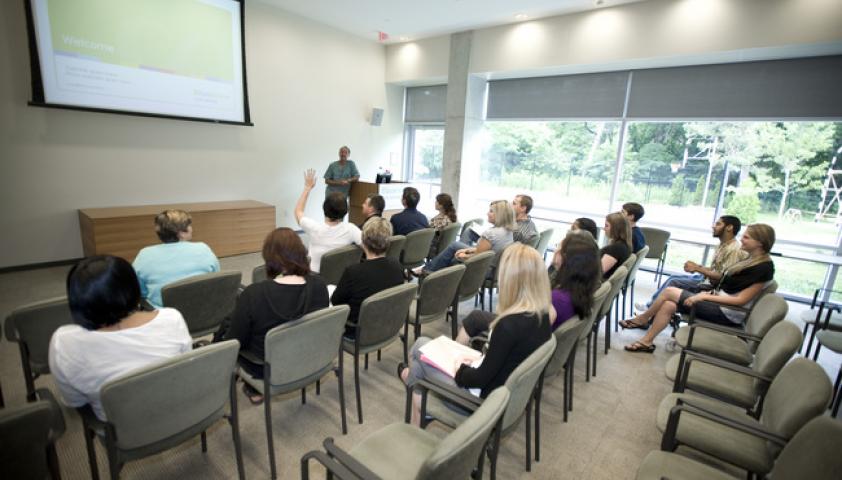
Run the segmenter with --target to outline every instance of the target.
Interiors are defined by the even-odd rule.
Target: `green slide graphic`
[[[232,16],[231,12],[198,0],[48,0],[48,11],[54,51],[95,58],[105,63],[135,68],[141,67],[189,77],[227,81],[234,81]]]

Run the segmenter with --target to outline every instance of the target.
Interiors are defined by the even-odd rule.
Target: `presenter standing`
[[[331,163],[325,173],[324,178],[326,185],[326,196],[333,192],[342,192],[346,197],[346,202],[349,195],[351,184],[359,180],[359,172],[354,162],[348,158],[350,154],[350,149],[346,146],[342,146],[339,150],[339,160]]]

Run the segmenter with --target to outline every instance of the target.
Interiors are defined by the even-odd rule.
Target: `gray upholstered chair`
[[[814,360],[817,360],[821,347],[823,346],[838,354],[842,353],[842,332],[833,331],[825,329],[819,331],[816,336],[817,341],[818,341],[814,355]],[[842,399],[842,365],[841,365],[834,384],[834,393],[831,407],[833,416],[836,417],[840,406],[840,399]]]
[[[174,447],[200,433],[203,453],[207,451],[205,430],[221,418],[226,416],[231,426],[239,478],[245,478],[239,433],[235,368],[239,345],[237,341],[231,340],[200,348],[148,366],[107,382],[99,392],[107,421],[98,420],[89,406],[79,409],[83,422],[83,429],[93,480],[99,480],[93,438],[98,437],[105,443],[111,478],[116,480],[125,462],[149,456]],[[226,404],[230,404],[230,415],[225,414]]]
[[[662,275],[671,234],[669,231],[648,227],[640,227],[641,233],[643,234],[646,245],[650,248],[645,258],[650,259],[657,259],[655,274],[655,281],[660,288]]]
[[[552,335],[549,340],[527,357],[508,377],[505,386],[512,394],[503,417],[500,432],[505,435],[516,427],[520,418],[524,417],[526,437],[526,470],[530,472],[532,459],[531,444],[532,408],[540,409],[541,393],[539,389],[540,381],[546,366],[556,349],[556,338]],[[425,378],[414,385],[414,390],[422,394],[421,410],[422,428],[426,428],[431,418],[455,429],[469,417],[446,404],[449,397],[459,397],[462,401],[457,404],[464,408],[472,403],[474,407],[467,410],[474,410],[483,403],[481,399],[464,390]],[[499,450],[499,436],[495,436],[495,444],[490,448],[491,462],[491,479],[496,477],[496,461]],[[407,388],[405,420],[408,424],[410,419],[413,388]],[[540,431],[536,420],[535,431],[535,441],[536,461],[539,458]],[[443,397],[438,394],[443,391],[450,393]]]
[[[491,264],[496,254],[492,251],[486,251],[472,256],[463,262],[466,269],[459,284],[457,292],[452,302],[450,312],[451,320],[452,338],[455,339],[458,332],[458,307],[461,302],[476,298],[485,280]]]
[[[768,476],[774,479],[784,479],[803,478],[813,480],[833,480],[839,478],[839,473],[842,469],[842,458],[839,454],[839,450],[842,445],[842,423],[835,419],[819,416],[811,420],[799,430],[783,448]],[[660,480],[667,477],[673,480],[737,480],[744,477],[735,477],[712,466],[678,454],[661,451],[652,451],[644,458],[637,472],[636,480]]]
[[[432,228],[424,228],[412,232],[406,235],[406,241],[400,259],[402,266],[407,271],[420,266],[424,264],[436,231]]]
[[[540,232],[539,236],[539,240],[535,248],[545,261],[546,259],[546,253],[550,242],[553,236],[554,232],[554,228],[549,228]]]
[[[764,401],[763,411],[758,419],[730,405],[711,399],[679,393],[673,393],[666,396],[660,405],[657,414],[657,428],[663,432],[662,450],[673,451],[681,444],[748,471],[761,477],[769,473],[780,450],[808,421],[824,413],[832,394],[830,382],[822,367],[811,361],[803,358],[796,358],[782,369],[772,382]]]
[[[399,262],[406,241],[406,237],[402,235],[391,235],[388,240],[388,247],[385,256],[394,259]]]
[[[180,312],[184,318],[192,338],[202,337],[216,332],[225,317],[234,309],[242,277],[242,273],[238,271],[209,273],[190,277],[165,285],[161,290],[162,302],[165,307],[174,308]]]
[[[730,403],[757,413],[761,411],[763,398],[770,383],[799,348],[801,338],[799,328],[790,322],[780,322],[773,327],[759,344],[751,366],[747,367],[687,350],[673,356],[667,363],[665,369],[667,377],[674,380],[674,392],[680,393],[688,389]]]
[[[631,266],[629,273],[624,282],[622,289],[622,306],[620,309],[621,313],[614,320],[614,331],[618,332],[618,325],[621,318],[626,316],[626,312],[625,307],[627,303],[627,296],[629,301],[628,303],[629,315],[634,315],[634,291],[637,273],[642,262],[645,258],[649,250],[649,246],[645,246],[635,253],[635,261]]]
[[[355,245],[349,245],[337,248],[328,251],[324,254],[321,259],[319,274],[327,285],[337,285],[347,267],[355,264],[359,264],[363,255],[362,249]]]
[[[5,323],[5,335],[8,340],[18,344],[26,389],[26,396],[28,401],[34,401],[36,397],[35,381],[40,375],[50,373],[48,360],[49,346],[52,335],[59,327],[73,323],[67,297],[58,297],[29,304],[16,308],[7,316]]]
[[[715,324],[698,320],[691,324],[680,328],[676,333],[675,338],[678,346],[683,348],[742,365],[747,365],[752,362],[754,351],[758,344],[773,326],[784,320],[788,311],[788,304],[782,297],[771,294],[762,296],[755,302],[754,307],[747,315],[744,329]]]
[[[405,339],[408,334],[408,325],[407,318],[410,305],[414,298],[417,290],[417,285],[408,283],[390,288],[377,293],[365,299],[361,305],[358,319],[356,324],[348,324],[355,329],[354,338],[343,337],[342,346],[343,350],[354,357],[355,390],[358,416],[358,423],[363,424],[362,408],[360,388],[359,363],[360,356],[382,349],[397,340],[402,328]],[[404,342],[404,359],[406,356],[406,346]]]
[[[457,222],[453,222],[442,229],[435,234],[428,253],[428,258],[432,258],[449,246],[452,243],[456,241],[461,229],[461,223]]]
[[[252,274],[251,278],[252,284],[260,282],[267,279],[267,273],[265,265],[259,265],[252,270]]]
[[[489,306],[489,311],[493,311],[493,291],[498,288],[498,266],[503,254],[508,247],[512,245],[511,243],[510,245],[495,253],[494,257],[491,262],[490,266],[480,290],[480,304],[482,309],[485,310],[485,293],[488,292]]]
[[[586,382],[590,380],[591,365],[592,351],[596,349],[597,331],[600,319],[604,317],[606,309],[610,309],[611,301],[610,294],[612,289],[612,285],[610,281],[604,281],[593,295],[593,304],[591,315],[585,320],[585,324],[580,332],[576,345],[571,353],[571,361],[575,362],[575,355],[579,345],[582,341],[586,341]],[[572,411],[572,394],[573,384],[571,375],[571,393],[569,397],[569,402],[568,409]]]
[[[53,408],[48,401],[38,401],[0,410],[0,437],[2,444],[0,451],[0,478],[9,479],[44,479],[48,477],[48,471],[53,480],[60,479],[54,440],[50,436]]]
[[[455,265],[433,272],[425,277],[420,283],[417,295],[410,306],[409,310],[408,321],[414,330],[414,339],[419,338],[421,331],[421,325],[439,320],[445,320],[454,298],[467,268],[463,264]]]
[[[621,264],[626,268],[627,273],[622,279],[620,288],[614,301],[613,312],[610,317],[613,321],[615,333],[619,328],[619,322],[625,313],[626,290],[631,280],[630,276],[637,272],[633,272],[635,265],[639,264],[637,254],[633,253]],[[610,345],[610,335],[611,331],[609,322],[606,322],[605,349],[606,355]]]
[[[338,380],[342,434],[347,434],[344,391],[342,340],[345,326],[350,309],[346,304],[323,309],[310,313],[295,321],[282,324],[268,331],[265,338],[264,359],[248,358],[249,361],[263,365],[263,379],[256,379],[242,369],[237,373],[244,381],[265,396],[264,403],[267,440],[272,478],[277,478],[276,464],[273,443],[271,404],[271,397],[302,389],[302,404],[306,401],[305,387],[318,381],[330,372],[335,372]],[[334,364],[338,356],[338,365]]]
[[[746,317],[746,321],[751,316],[752,310],[756,307],[758,303],[764,296],[775,293],[778,287],[778,284],[774,279],[765,285],[757,295],[753,304],[747,308],[734,306],[728,308],[744,312]],[[674,314],[670,322],[673,329],[672,336],[676,338],[681,322],[692,324],[696,322],[695,313],[695,305],[689,313]]]
[[[481,218],[475,218],[467,221],[463,224],[459,236],[459,241],[468,245],[472,245],[476,241],[472,239],[470,234],[472,225],[483,225],[485,220]]]
[[[544,374],[545,380],[553,378],[563,371],[563,421],[567,422],[570,389],[570,385],[572,381],[572,365],[571,356],[580,336],[581,331],[585,326],[587,322],[582,320],[578,316],[574,316],[563,323],[553,332],[556,339],[556,349],[547,366]]]
[[[389,425],[368,436],[347,452],[335,445],[332,438],[325,439],[324,445],[326,452],[312,451],[303,456],[301,462],[301,476],[303,480],[309,480],[309,463],[311,459],[319,462],[327,468],[329,478],[335,474],[341,478],[413,480],[463,479],[470,478],[473,467],[478,467],[477,478],[481,478],[485,447],[491,441],[490,437],[499,433],[500,424],[510,398],[508,388],[500,387],[491,393],[473,413],[443,439],[424,430],[402,423]]]
[[[604,353],[607,354],[610,347],[611,325],[611,320],[619,314],[619,295],[629,272],[629,268],[626,264],[633,265],[635,259],[632,259],[633,253],[625,263],[617,268],[608,279],[611,284],[611,290],[608,297],[603,305],[602,311],[605,322],[604,349]],[[597,364],[596,355],[598,348],[596,342],[597,338],[596,331],[599,326],[599,319],[598,319],[594,326],[594,333],[592,375],[596,377],[596,370]],[[612,316],[612,305],[614,311]]]
[[[537,250],[537,247],[540,240],[540,234],[529,238],[529,240],[523,243]]]

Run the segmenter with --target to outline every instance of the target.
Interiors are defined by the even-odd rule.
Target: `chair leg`
[[[570,358],[570,364],[569,373],[570,377],[569,382],[568,406],[568,411],[572,413],[573,407],[574,381],[574,377],[576,357],[576,353],[578,349],[578,343],[574,348]]]
[[[501,433],[500,428],[495,428],[494,434],[493,445],[491,449],[490,468],[490,480],[496,480],[496,468],[499,451],[500,439]]]
[[[341,425],[343,435],[347,434],[346,408],[345,407],[344,380],[344,367],[343,363],[344,353],[341,346],[340,347],[338,365],[336,372],[338,379],[338,384],[340,403]]]
[[[368,354],[365,354],[364,369],[367,370],[368,370]]]
[[[200,434],[201,446],[202,453],[206,453],[207,451],[207,442],[206,431],[202,431]]]
[[[535,426],[535,461],[540,462],[540,412],[543,383],[543,374],[539,380],[538,387],[535,394],[535,414],[534,418]]]
[[[301,389],[301,400],[302,404],[306,404],[306,387]]]
[[[818,323],[814,323],[813,326],[807,346],[805,354],[805,358],[809,358],[812,347],[817,331]]]
[[[320,380],[317,380],[316,383],[316,394],[317,396],[320,395]]]
[[[268,389],[264,389],[264,409],[266,426],[267,444],[269,455],[271,476],[272,480],[276,480],[277,476],[276,464],[274,452],[271,409],[271,399],[268,395]],[[268,373],[264,371],[264,375],[268,375]]]
[[[594,332],[593,352],[592,365],[592,371],[591,376],[596,378],[597,368],[597,354],[598,350],[597,339],[597,334]],[[606,318],[606,325],[609,325],[609,320],[610,319]]]
[[[605,320],[605,327],[604,350],[604,354],[607,354],[610,348],[611,324],[611,319],[617,317],[617,311],[619,307],[620,298],[618,296],[615,302],[614,309],[615,310],[613,316],[609,313]],[[596,351],[596,345],[595,348]]]
[[[525,422],[525,438],[526,460],[526,471],[529,472],[531,471],[531,427],[532,406],[533,400],[531,397],[530,400],[527,404],[525,416],[524,420]]]
[[[567,423],[568,419],[569,391],[569,384],[570,364],[569,359],[567,363],[564,367],[563,377],[563,423]]]
[[[52,480],[61,480],[60,466],[55,445],[53,442],[52,444],[48,445],[46,449],[46,453],[48,464],[48,469]]]
[[[587,335],[586,354],[586,382],[590,382],[590,376],[591,364],[590,366],[591,358],[591,346],[593,334],[593,330]]]
[[[377,361],[380,362],[381,360],[381,351],[379,348],[377,351]]]
[[[94,438],[96,434],[93,430],[88,429],[87,425],[83,426],[87,455],[88,455],[89,467],[91,471],[91,476],[92,480],[99,480],[99,476],[96,456],[95,451]]]
[[[354,360],[355,382],[356,401],[357,405],[358,421],[359,425],[363,423],[360,388],[359,363],[359,355],[355,355]]]
[[[232,375],[229,395],[229,399],[231,412],[228,420],[232,430],[232,435],[235,451],[235,457],[237,464],[239,480],[245,480],[245,474],[242,453],[242,446],[239,429],[239,421],[237,397],[236,386],[236,376]],[[268,402],[268,399],[263,400]]]

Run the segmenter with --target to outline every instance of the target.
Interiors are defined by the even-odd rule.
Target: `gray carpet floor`
[[[547,380],[542,413],[541,461],[533,464],[531,473],[524,470],[524,425],[503,439],[498,466],[499,478],[572,479],[633,478],[641,459],[650,451],[659,448],[661,436],[655,427],[655,411],[662,398],[671,391],[671,384],[664,375],[664,365],[672,353],[666,351],[667,333],[657,338],[655,354],[635,354],[624,352],[622,346],[642,336],[640,331],[619,332],[613,335],[609,354],[598,353],[598,375],[586,384],[584,345],[579,350],[575,372],[574,407],[567,424],[562,422],[562,383],[560,378]],[[339,446],[349,448],[376,430],[403,419],[404,389],[395,375],[395,366],[402,356],[400,344],[396,343],[384,350],[381,362],[371,359],[369,370],[360,372],[365,423],[357,424],[351,357],[345,356],[346,403],[349,425],[348,434],[343,436],[340,431],[337,380],[330,375],[323,380],[320,397],[313,388],[308,389],[307,404],[302,406],[299,394],[272,398],[275,450],[280,479],[300,478],[300,459],[307,451],[319,448],[326,437],[334,437]],[[127,464],[122,471],[123,479],[214,479],[237,478],[230,427],[222,420],[208,431],[208,453],[202,454],[198,437],[166,452]],[[69,267],[54,267],[0,274],[0,317],[5,318],[15,307],[31,302],[64,294],[65,275]],[[269,470],[263,406],[252,406],[241,392],[238,399],[246,476],[251,479],[269,479]],[[63,408],[68,429],[57,445],[63,479],[90,478],[80,420],[75,410]],[[23,404],[25,390],[17,345],[4,340],[0,343],[0,378],[7,406]],[[257,253],[221,259],[223,270],[242,270],[244,282],[250,281],[252,268],[262,262]],[[650,295],[654,287],[653,275],[641,271],[637,284],[637,300]],[[833,380],[839,367],[840,357],[825,351],[819,360]],[[449,335],[449,324],[424,325],[423,334],[430,336]],[[107,479],[107,463],[102,446],[97,446],[100,473]],[[57,390],[49,375],[36,381],[37,386]],[[797,322],[798,314],[805,306],[791,305],[789,320]],[[449,430],[434,423],[428,429],[443,437]],[[472,302],[467,302],[459,308],[464,315],[473,308]],[[323,478],[323,471],[317,467],[312,471],[315,478]]]

